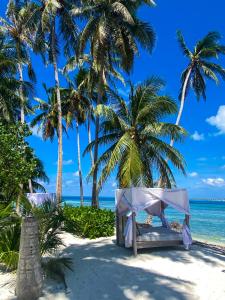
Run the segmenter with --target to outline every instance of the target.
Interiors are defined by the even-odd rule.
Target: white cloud
[[[191,135],[191,138],[195,141],[201,141],[205,139],[204,134],[201,134],[197,132],[199,131],[195,131],[194,134]]]
[[[72,165],[73,164],[73,160],[71,159],[67,160],[65,160],[63,161],[63,165]]]
[[[208,179],[203,179],[202,182],[210,186],[219,187],[221,187],[225,186],[225,180],[222,178],[206,178]]]
[[[40,131],[38,125],[36,125],[33,127],[30,126],[30,123],[29,126],[33,136],[35,136],[41,139],[42,139],[42,135],[41,130]]]
[[[79,177],[79,171],[78,170],[72,174],[74,175],[72,176]]]
[[[73,184],[73,180],[68,180],[65,182],[65,186],[66,184],[67,186]]]
[[[216,127],[219,130],[217,134],[225,134],[225,105],[221,105],[223,106],[220,106],[216,115],[206,119],[206,123],[207,122],[211,125]]]
[[[200,161],[204,162],[202,161],[207,161],[207,158],[205,157],[200,157],[196,160]]]
[[[188,174],[190,178],[191,177],[197,177],[198,175],[198,173],[196,172],[192,172]]]
[[[112,185],[112,187],[115,187],[113,188],[117,187],[117,183],[115,182],[113,182]]]
[[[64,166],[68,165],[72,165],[74,163],[72,159],[68,159],[70,160],[63,160],[63,164]],[[53,164],[57,165],[59,163],[57,161]]]

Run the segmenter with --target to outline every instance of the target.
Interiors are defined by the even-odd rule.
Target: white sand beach
[[[177,248],[146,250],[141,250],[136,258],[132,256],[132,251],[116,246],[115,242],[115,238],[102,238],[95,240],[81,239],[65,232],[63,236],[65,247],[62,251],[73,258],[74,264],[74,272],[67,271],[67,279],[68,289],[66,293],[61,285],[53,284],[49,284],[45,289],[45,293],[41,300],[121,300],[129,299],[130,300],[176,300],[174,299],[185,300],[199,299],[206,300],[221,300],[225,299],[225,253],[222,249],[211,246],[193,245],[191,251],[186,251],[181,248]],[[13,279],[11,274],[0,273],[0,300],[7,300],[15,299],[14,295]]]

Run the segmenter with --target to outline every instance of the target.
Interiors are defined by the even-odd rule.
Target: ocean
[[[191,214],[191,230],[194,238],[203,241],[217,244],[225,246],[225,201],[221,200],[190,200]],[[166,210],[166,215],[169,221],[178,221],[182,224],[184,216],[172,208],[168,207]],[[115,202],[114,198],[100,197],[100,207],[108,209],[115,210]],[[64,202],[69,205],[75,206],[79,206],[80,202],[78,197],[68,197],[63,197]],[[137,217],[138,222],[144,222],[147,216],[145,212],[141,212]],[[84,204],[89,205],[91,204],[91,200],[89,197],[85,197]],[[159,224],[158,218],[154,216],[153,220],[153,224]]]

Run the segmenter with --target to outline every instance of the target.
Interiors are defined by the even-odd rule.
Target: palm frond
[[[177,39],[180,47],[184,55],[190,58],[192,57],[192,53],[191,52],[187,47],[183,36],[181,32],[182,31],[177,31]]]

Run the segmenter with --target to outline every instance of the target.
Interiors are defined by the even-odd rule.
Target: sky
[[[224,18],[225,4],[224,0],[194,0],[184,1],[176,0],[170,1],[156,0],[157,7],[153,8],[142,7],[139,12],[139,17],[150,23],[156,32],[157,39],[154,52],[150,55],[141,49],[129,78],[135,83],[143,81],[152,75],[157,75],[166,81],[166,86],[163,92],[177,101],[180,85],[180,75],[187,65],[187,61],[180,50],[176,38],[176,32],[179,28],[184,36],[188,47],[192,48],[196,42],[210,31],[219,31],[223,38],[221,42],[225,45],[225,33]],[[187,188],[191,198],[225,198],[225,83],[221,80],[219,85],[207,81],[207,101],[202,100],[198,102],[194,94],[190,93],[187,97],[181,124],[188,132],[188,136],[182,144],[175,144],[185,158],[187,167],[187,177],[175,172],[178,187]],[[77,160],[76,137],[75,132],[69,131],[69,138],[63,137],[63,195],[79,195],[79,186],[77,170]],[[45,186],[49,192],[54,192],[55,188],[57,165],[57,142],[44,142],[35,127],[29,141],[37,155],[43,162],[51,183]],[[35,88],[37,96],[45,100],[46,96],[42,87],[42,82],[46,83],[49,87],[54,85],[53,69],[44,67],[39,57],[33,55],[33,63],[38,81]],[[82,159],[82,166],[84,177],[84,191],[86,196],[91,195],[91,182],[87,182],[86,177],[90,168],[90,160],[88,155]],[[116,185],[115,177],[111,176],[103,188],[100,196],[113,196]],[[81,150],[83,151],[87,143],[87,136],[86,129],[84,126],[81,130]],[[7,0],[0,0],[0,16],[4,16]],[[120,87],[119,92],[123,95],[127,94],[127,87]],[[65,61],[60,57],[59,62],[59,68],[64,66]],[[225,67],[225,58],[220,58],[219,63]],[[176,115],[170,120],[175,123]],[[64,83],[62,77],[60,82]]]

